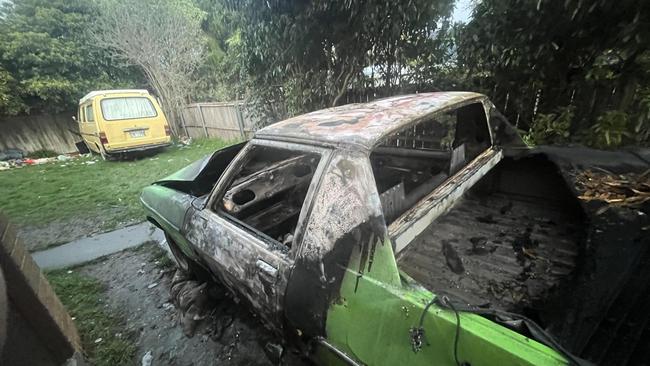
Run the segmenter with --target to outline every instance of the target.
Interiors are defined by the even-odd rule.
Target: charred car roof
[[[361,104],[352,104],[316,111],[288,119],[263,128],[256,133],[255,137],[260,138],[307,141],[325,144],[342,144],[356,146],[369,149],[379,143],[383,138],[417,120],[433,113],[472,101],[479,101],[487,97],[481,94],[470,92],[433,92],[392,97]]]

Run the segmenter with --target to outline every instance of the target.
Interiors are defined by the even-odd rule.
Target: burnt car
[[[609,365],[644,359],[648,340],[648,267],[649,227],[647,200],[633,199],[628,206],[602,201],[585,188],[599,174],[631,174],[642,181],[649,166],[647,151],[606,152],[580,148],[526,147],[515,130],[484,95],[468,92],[440,92],[403,96],[321,110],[282,121],[257,131],[250,141],[227,147],[144,189],[141,197],[148,219],[164,231],[179,267],[213,277],[246,303],[276,333],[309,358],[321,364],[382,365],[555,365],[587,362],[575,355]]]

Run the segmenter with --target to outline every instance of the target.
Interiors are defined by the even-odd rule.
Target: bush
[[[596,123],[591,127],[587,137],[589,145],[599,148],[615,148],[620,146],[624,143],[624,138],[631,138],[632,136],[628,127],[629,117],[627,113],[618,110],[606,111],[603,115],[598,117]]]
[[[534,119],[528,132],[523,137],[527,144],[561,144],[569,142],[571,124],[574,117],[574,112],[575,108],[573,106],[557,107],[553,113],[544,114],[540,113]]]
[[[59,155],[59,154],[51,150],[43,149],[42,150],[38,150],[30,153],[26,155],[29,158],[35,159],[44,158],[55,157]]]

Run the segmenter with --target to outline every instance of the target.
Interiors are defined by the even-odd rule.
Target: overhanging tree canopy
[[[412,80],[406,80],[424,69],[415,70],[424,62],[441,62],[449,50],[448,39],[444,37],[454,0],[367,1],[363,2],[342,0],[313,2],[274,0],[261,3],[254,0],[244,0],[225,3],[242,15],[243,54],[245,66],[255,92],[250,95],[272,120],[297,113],[342,103],[343,97],[357,86],[362,85],[361,89],[373,84],[386,90],[394,90],[405,84],[412,84]],[[277,107],[286,101],[287,110]]]
[[[125,79],[138,80],[137,76],[128,69],[117,69],[101,48],[95,46],[86,31],[91,28],[98,13],[98,8],[94,2],[78,0],[13,0],[2,4],[0,11],[0,114],[15,114],[32,111],[56,112],[75,108],[76,100],[92,89],[113,86],[127,86],[131,84]]]

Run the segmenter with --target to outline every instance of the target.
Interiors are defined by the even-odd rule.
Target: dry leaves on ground
[[[583,193],[578,197],[585,201],[590,201],[595,200],[602,201],[612,206],[635,207],[639,207],[645,203],[650,201],[650,169],[641,174],[630,173],[618,175],[604,170],[598,171],[589,170],[582,172],[576,176],[577,188]]]

